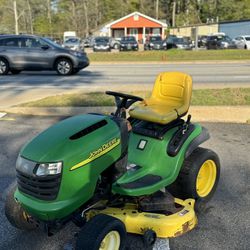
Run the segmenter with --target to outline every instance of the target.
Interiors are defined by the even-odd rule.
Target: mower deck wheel
[[[19,203],[15,200],[14,195],[17,187],[16,185],[12,187],[7,194],[5,204],[5,214],[8,220],[11,224],[13,226],[19,229],[28,231],[33,230],[37,228],[35,224],[31,222],[29,222],[29,216],[23,209]]]
[[[121,250],[125,248],[126,244],[126,230],[123,222],[111,216],[103,214],[98,214],[91,219],[83,226],[78,235],[76,242],[76,250],[116,250]]]

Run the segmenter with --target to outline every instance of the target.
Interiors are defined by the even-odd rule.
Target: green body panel
[[[121,144],[119,144],[107,153],[97,158],[83,166],[71,171],[70,170],[73,166],[89,158],[92,152],[98,150],[101,146],[115,138],[120,139],[120,131],[116,123],[107,116],[95,115],[82,115],[70,118],[58,123],[41,133],[25,146],[21,150],[20,155],[25,158],[38,163],[63,161],[63,166],[61,182],[59,192],[56,200],[48,201],[38,199],[23,193],[17,190],[15,194],[16,199],[20,202],[27,212],[42,220],[52,220],[62,218],[70,214],[90,199],[93,195],[99,175],[107,168],[117,161],[121,154]],[[104,119],[108,122],[106,125],[76,140],[70,140],[69,137],[87,127]]]
[[[128,160],[129,162],[141,167],[137,170],[128,171],[119,179],[113,185],[113,191],[122,195],[137,196],[151,194],[169,185],[175,181],[179,173],[181,167],[183,163],[186,151],[191,141],[199,135],[202,131],[202,127],[195,123],[195,128],[182,147],[178,154],[174,157],[169,156],[167,153],[167,147],[170,140],[174,133],[176,132],[177,128],[170,129],[164,136],[164,140],[160,140],[148,137],[133,133],[130,134],[129,147],[129,151]],[[129,183],[141,178],[144,176],[149,174],[156,175],[162,177],[162,180],[153,185],[140,188],[133,189],[123,188],[119,185],[122,184]],[[146,140],[147,144],[143,150],[138,149],[138,145],[141,140]]]

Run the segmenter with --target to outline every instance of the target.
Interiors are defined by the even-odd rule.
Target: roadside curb
[[[250,124],[250,106],[191,106],[189,110],[189,114],[192,114],[192,120],[202,122],[214,122],[237,123],[246,123]],[[26,107],[16,107],[8,108],[2,111],[7,113],[25,115],[51,116],[70,116],[87,113],[100,113],[109,114],[114,111],[115,108],[110,106],[104,106],[102,107],[58,107],[48,108],[32,107],[34,108]]]

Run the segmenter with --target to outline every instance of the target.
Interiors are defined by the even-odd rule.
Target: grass
[[[69,107],[104,106],[114,106],[114,98],[105,94],[101,92],[92,92],[90,93],[66,94],[47,97],[36,101],[21,104],[18,106],[25,107]],[[199,105],[203,106],[207,105],[209,106],[220,105],[225,105],[229,106],[234,105],[250,105],[250,88],[227,88],[223,89],[207,89],[193,90],[192,101],[191,100],[192,105]],[[129,94],[140,96],[144,98],[150,95],[150,91],[134,91]]]
[[[241,50],[237,49],[233,50],[201,50],[195,51],[193,50],[189,51],[172,49],[167,51],[147,51],[131,52],[109,53],[105,52],[101,53],[92,53],[88,54],[88,56],[92,62],[122,62],[130,61],[137,62],[146,61],[144,62],[153,61],[169,62],[180,61],[187,61],[222,60],[250,60],[250,50]]]

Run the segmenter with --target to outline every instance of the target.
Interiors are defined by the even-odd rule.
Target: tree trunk
[[[19,33],[18,20],[17,7],[16,0],[13,0],[13,9],[14,13],[15,25],[15,34],[18,35]]]
[[[175,27],[175,22],[176,8],[176,0],[174,0],[173,3],[172,19],[172,27]]]
[[[30,29],[32,35],[34,33],[33,26],[33,21],[32,12],[30,4],[30,0],[27,0],[27,4],[29,15]]]
[[[88,9],[87,7],[86,0],[83,0],[83,5],[85,20],[85,36],[89,36],[89,26],[88,13]]]
[[[49,23],[49,33],[51,37],[52,35],[52,25],[51,10],[51,1],[49,0],[47,0],[47,15]]]

